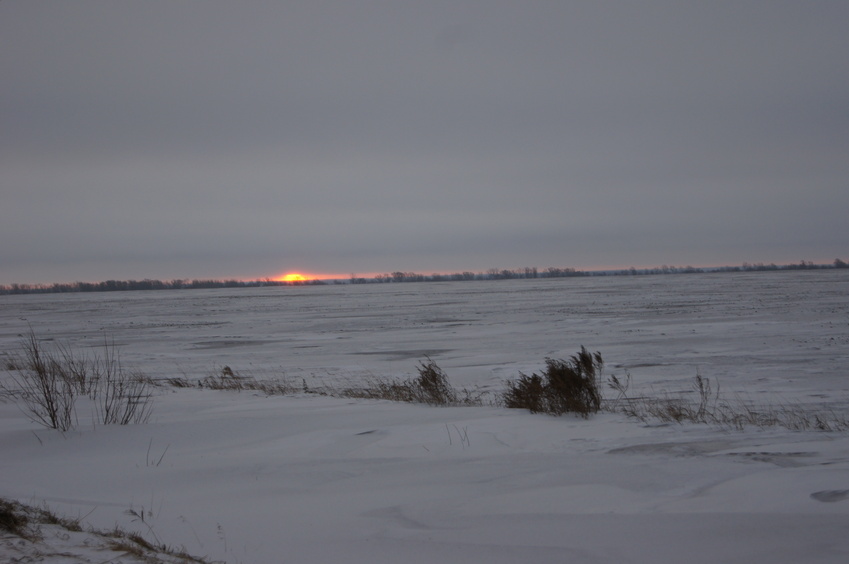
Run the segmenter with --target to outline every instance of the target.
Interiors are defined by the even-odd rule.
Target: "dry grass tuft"
[[[445,372],[430,358],[426,356],[426,361],[421,362],[417,369],[419,377],[408,379],[371,379],[363,386],[338,389],[330,388],[324,390],[328,395],[353,398],[378,399],[411,403],[419,403],[438,406],[475,406],[484,404],[485,392],[463,388],[459,390],[452,386]]]
[[[575,413],[585,418],[599,411],[602,399],[598,384],[603,367],[603,360],[599,352],[591,354],[583,346],[580,352],[566,360],[558,359],[546,359],[546,369],[542,375],[533,374],[529,376],[521,374],[518,380],[507,382],[508,389],[502,394],[505,407],[527,409],[535,413],[548,413],[554,415],[561,415],[565,413]]]
[[[29,520],[25,512],[21,510],[20,505],[16,502],[0,499],[0,530],[1,530],[27,538],[27,528]]]
[[[43,539],[41,527],[46,525],[57,526],[69,532],[82,532],[81,519],[72,519],[59,516],[45,507],[34,507],[0,497],[0,530],[32,543],[37,543]],[[174,549],[163,544],[153,544],[137,533],[125,531],[117,527],[113,530],[104,532],[87,528],[86,533],[102,541],[104,546],[114,551],[130,555],[141,561],[175,564],[208,564],[209,560],[188,554],[184,549]]]
[[[818,409],[798,404],[764,405],[758,406],[737,396],[729,400],[720,394],[719,385],[714,391],[709,379],[697,374],[688,395],[696,397],[692,400],[684,394],[655,396],[629,397],[628,392],[631,382],[629,373],[624,380],[611,375],[607,385],[617,393],[617,397],[607,403],[606,409],[612,412],[621,413],[645,423],[655,421],[663,423],[692,423],[707,424],[730,430],[742,430],[748,427],[766,428],[775,427],[801,431],[812,430],[835,432],[849,430],[849,418],[830,409]]]

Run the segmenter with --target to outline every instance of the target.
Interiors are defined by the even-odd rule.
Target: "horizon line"
[[[743,261],[740,265],[720,264],[698,266],[688,265],[682,266],[665,264],[660,266],[596,266],[587,268],[546,266],[542,268],[531,266],[511,269],[491,268],[484,270],[461,270],[427,273],[409,270],[405,271],[397,270],[366,273],[361,275],[353,272],[345,275],[327,273],[303,274],[304,271],[292,271],[274,276],[265,276],[249,278],[235,277],[191,277],[124,279],[109,278],[104,280],[94,281],[76,280],[72,282],[18,283],[0,284],[0,288],[9,289],[14,287],[25,288],[46,288],[54,286],[81,284],[102,284],[110,282],[160,282],[164,283],[185,282],[206,282],[223,283],[227,282],[250,283],[270,282],[282,285],[296,285],[318,281],[377,280],[385,276],[391,277],[396,273],[425,277],[440,276],[449,276],[468,273],[481,276],[509,273],[519,275],[536,272],[535,278],[545,278],[544,273],[554,270],[572,273],[585,273],[665,271],[706,270],[731,269],[735,268],[756,270],[787,269],[796,266],[801,269],[812,268],[844,267],[847,263],[838,258],[829,263],[815,263],[811,261],[804,261],[778,264],[773,262],[768,263]],[[284,278],[295,274],[302,276],[297,280],[284,280]]]

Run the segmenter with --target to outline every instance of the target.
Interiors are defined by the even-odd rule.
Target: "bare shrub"
[[[118,424],[122,425],[144,423],[148,421],[152,412],[152,395],[149,389],[149,381],[140,374],[126,373],[119,364],[113,369],[107,370],[104,374],[103,383],[98,398],[98,411],[100,421],[104,424]]]
[[[34,332],[30,331],[21,343],[21,353],[13,363],[14,369],[9,371],[14,388],[7,389],[8,395],[20,402],[32,420],[46,427],[66,431],[72,428],[75,422],[75,406],[77,391],[74,375],[62,361],[62,357],[50,351],[44,350]]]
[[[546,369],[542,375],[533,374],[529,376],[521,374],[518,380],[506,382],[508,387],[503,396],[504,407],[528,409],[532,412],[539,412],[560,415],[567,413],[575,413],[587,418],[591,414],[598,412],[601,406],[601,393],[597,384],[603,368],[603,360],[599,352],[590,353],[582,346],[581,351],[567,360],[557,359],[546,359]]]
[[[150,380],[140,374],[126,372],[121,365],[115,343],[104,342],[102,357],[97,355],[90,357],[63,344],[57,344],[50,350],[44,348],[32,329],[21,342],[21,351],[9,370],[13,387],[6,389],[7,394],[21,403],[32,420],[49,428],[65,431],[73,428],[76,423],[76,401],[78,396],[86,395],[95,401],[98,419],[103,424],[145,423],[150,417],[152,406],[152,397],[149,392]]]
[[[92,363],[87,355],[62,343],[55,343],[53,357],[58,366],[63,378],[73,387],[75,394],[82,396],[86,395],[93,398],[96,396],[99,379],[98,374],[91,372]]]

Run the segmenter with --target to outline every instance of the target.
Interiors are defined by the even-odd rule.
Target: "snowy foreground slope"
[[[159,387],[151,420],[147,425],[93,426],[82,411],[78,428],[64,434],[37,427],[13,403],[0,401],[0,496],[51,509],[100,529],[123,528],[196,555],[233,563],[393,562],[748,563],[849,562],[849,434],[753,428],[734,432],[701,425],[648,425],[605,412],[589,419],[552,417],[493,407],[443,408],[306,395],[287,397]],[[610,372],[629,370],[643,391],[686,390],[695,370],[752,399],[768,398],[845,411],[848,397],[847,277],[829,273],[720,278],[675,276],[565,283],[405,285],[401,288],[324,288],[324,303],[307,288],[259,293],[130,293],[124,296],[7,296],[0,303],[0,351],[12,350],[28,323],[40,334],[79,345],[96,345],[106,331],[118,341],[124,359],[150,375],[194,377],[224,364],[270,376],[274,363],[310,383],[319,377],[322,354],[330,375],[353,379],[365,374],[410,372],[424,349],[460,384],[493,389],[518,370],[539,370],[544,356],[567,356],[583,344],[603,352]],[[83,556],[45,559],[49,562],[132,562],[83,547]],[[0,542],[0,563],[19,557],[6,539]]]
[[[696,426],[646,427],[610,414],[587,420],[549,417],[493,408],[441,408],[315,397],[259,397],[229,392],[182,390],[159,397],[155,422],[139,426],[83,428],[65,435],[35,429],[9,404],[2,405],[2,495],[49,506],[101,529],[117,524],[147,538],[215,559],[231,562],[671,562],[846,562],[849,552],[849,438],[844,434],[761,431],[727,433]],[[128,511],[145,515],[144,523]]]

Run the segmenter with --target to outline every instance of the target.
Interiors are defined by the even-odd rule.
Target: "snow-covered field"
[[[567,416],[558,418],[493,407],[442,408],[305,395],[264,397],[250,393],[161,388],[148,425],[93,426],[81,412],[78,429],[62,434],[36,426],[11,402],[0,403],[0,496],[50,508],[98,528],[121,527],[210,559],[241,563],[360,562],[606,562],[781,563],[849,561],[849,434],[760,429],[729,431],[701,425],[647,425],[605,412],[587,420]],[[849,270],[824,270],[472,282],[348,285],[0,297],[0,352],[16,350],[30,326],[39,337],[87,349],[111,339],[120,347],[122,362],[153,377],[201,378],[225,367],[263,379],[283,375],[311,386],[373,377],[414,375],[417,362],[429,354],[457,385],[499,391],[507,378],[542,369],[545,357],[568,357],[583,345],[604,355],[607,374],[631,374],[635,393],[658,395],[688,390],[696,373],[719,383],[723,392],[765,404],[790,403],[849,414]],[[48,562],[98,562],[95,548],[83,548],[84,558]],[[9,542],[0,545],[0,560],[17,557]]]

